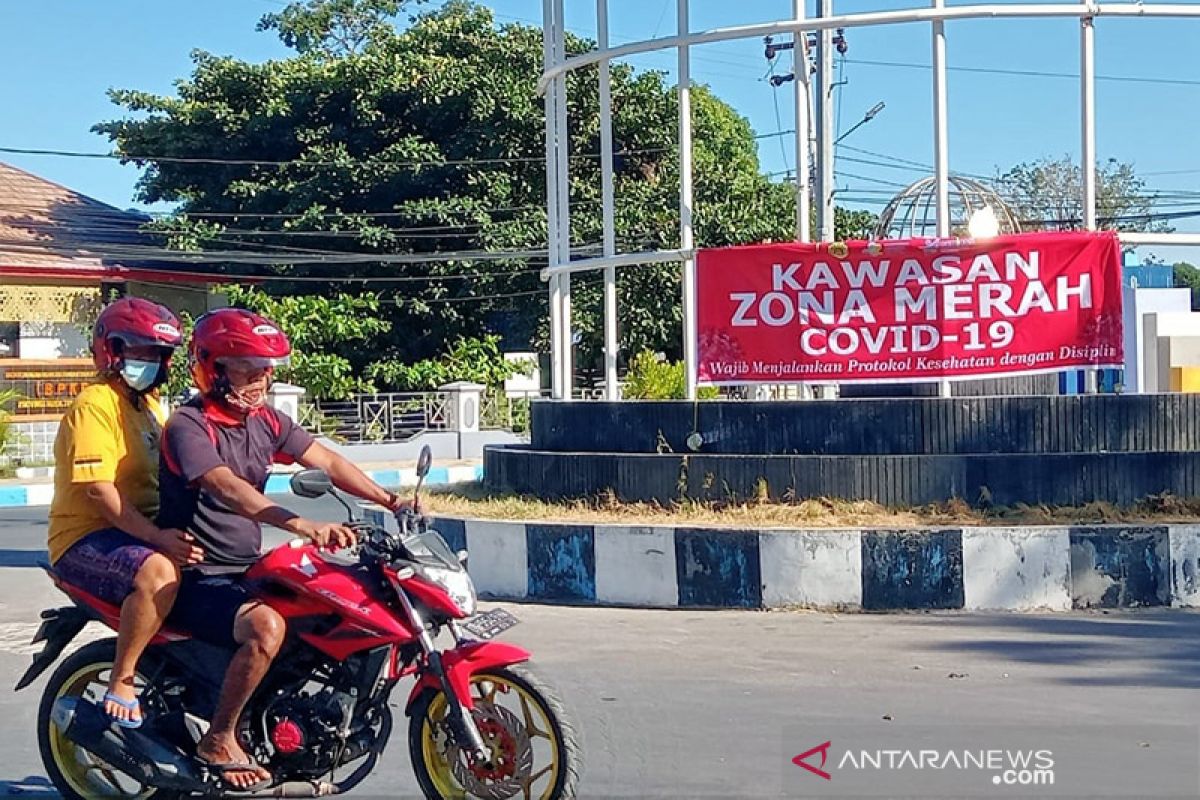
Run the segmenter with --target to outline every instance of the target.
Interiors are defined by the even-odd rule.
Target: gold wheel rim
[[[534,749],[545,752],[547,764],[539,768],[536,761],[520,775],[512,778],[511,792],[506,791],[502,796],[520,798],[524,800],[549,800],[559,779],[561,764],[561,744],[554,732],[549,713],[544,704],[535,694],[516,682],[498,675],[482,674],[471,677],[471,687],[477,711],[501,704],[502,700],[516,701],[500,706],[520,719],[520,723],[531,742],[535,740],[546,743]],[[464,800],[472,796],[455,775],[455,761],[467,758],[448,744],[447,736],[442,732],[448,709],[446,695],[439,691],[430,704],[422,725],[422,753],[426,770],[440,796],[448,800]],[[508,705],[515,705],[519,711],[512,709]]]
[[[137,784],[134,780],[116,771],[101,760],[74,744],[50,719],[48,732],[51,753],[58,771],[76,794],[88,798],[116,797],[133,799],[150,797],[155,790],[143,788],[139,791],[126,790],[123,786]],[[103,697],[104,688],[107,684],[106,674],[111,668],[111,662],[95,662],[79,669],[63,682],[54,698],[55,702],[64,697],[85,697],[94,701]],[[95,687],[99,687],[99,695],[91,696],[89,689],[95,695]]]

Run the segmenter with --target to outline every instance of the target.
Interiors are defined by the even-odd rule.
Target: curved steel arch
[[[900,10],[806,17],[804,0],[793,0],[793,18],[773,22],[692,32],[689,23],[690,0],[677,0],[677,35],[608,46],[608,0],[596,0],[598,47],[589,53],[566,58],[564,0],[543,0],[544,68],[537,91],[545,96],[549,265],[541,275],[550,284],[553,398],[570,400],[573,380],[569,276],[576,271],[605,270],[605,397],[616,400],[616,268],[677,260],[683,264],[684,348],[688,399],[695,399],[696,353],[694,263],[693,259],[690,88],[690,47],[701,44],[773,35],[817,33],[825,52],[833,29],[924,22],[931,26],[934,155],[938,236],[949,235],[949,175],[948,164],[945,23],[966,19],[1077,18],[1080,22],[1081,160],[1085,227],[1096,228],[1095,117],[1095,55],[1094,22],[1097,17],[1132,18],[1200,18],[1200,4],[1155,4],[1106,2],[987,4],[946,7],[945,0],[931,0],[931,5]],[[615,246],[609,65],[613,59],[671,48],[678,50],[681,247],[677,250],[618,254]],[[604,242],[603,257],[572,261],[569,234],[566,74],[591,65],[600,65],[602,193]],[[832,144],[827,126],[817,140],[817,194],[821,240],[832,239]],[[802,60],[805,68],[796,70],[796,165],[808,163],[808,144],[813,127],[807,115],[810,93],[806,54],[792,48],[798,66]],[[1200,245],[1200,234],[1121,234],[1128,244]],[[797,169],[797,240],[809,242],[807,170]]]

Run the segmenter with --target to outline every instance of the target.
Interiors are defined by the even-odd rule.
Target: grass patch
[[[1065,525],[1131,523],[1200,522],[1200,498],[1182,498],[1167,494],[1151,496],[1127,508],[1100,501],[1073,507],[1019,504],[1011,507],[975,507],[960,499],[911,508],[888,508],[870,501],[851,501],[829,498],[810,498],[790,503],[761,500],[747,502],[683,501],[667,504],[621,502],[611,493],[585,499],[551,502],[529,497],[491,493],[478,483],[464,486],[428,489],[422,502],[430,513],[487,519],[534,520],[586,523],[729,526],[743,528],[802,528],[958,526]]]

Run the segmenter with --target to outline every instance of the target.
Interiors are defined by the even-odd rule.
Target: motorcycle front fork
[[[485,744],[472,716],[463,705],[446,675],[440,651],[436,649],[435,644],[420,613],[412,604],[404,591],[400,589],[398,593],[403,607],[414,629],[419,632],[418,638],[425,655],[427,664],[437,678],[448,701],[449,715],[448,724],[456,744],[470,754],[473,762],[485,764],[491,760],[490,751]],[[456,641],[460,638],[456,627],[454,631]]]

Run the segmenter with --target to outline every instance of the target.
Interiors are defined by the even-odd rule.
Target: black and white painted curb
[[[756,608],[797,607],[869,611],[948,609],[1029,611],[1158,606],[1200,607],[1200,525],[940,528],[897,530],[729,530],[671,527],[525,523],[440,517],[433,522],[452,547],[469,551],[469,570],[481,595],[491,598],[608,605]]]

